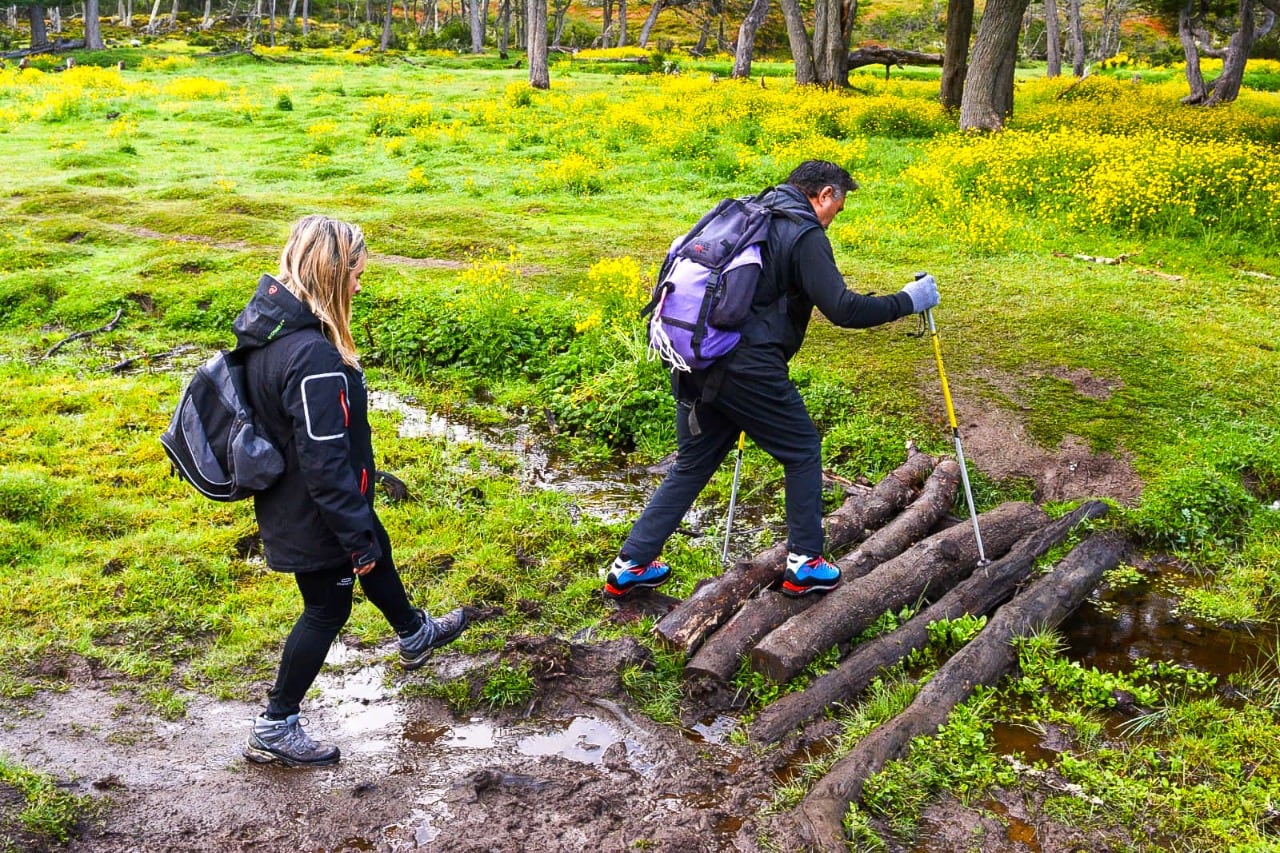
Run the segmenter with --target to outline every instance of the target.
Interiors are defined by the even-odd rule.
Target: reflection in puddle
[[[462,749],[492,749],[497,745],[496,730],[492,725],[474,719],[471,723],[454,727],[448,731],[448,736],[441,744],[447,748]]]
[[[532,735],[524,738],[517,745],[517,751],[521,754],[534,757],[557,756],[581,763],[590,764],[602,764],[605,748],[623,740],[621,733],[610,724],[588,717],[574,717],[567,727],[561,730]]]
[[[1177,595],[1145,583],[1088,599],[1060,628],[1068,642],[1070,657],[1105,671],[1128,671],[1139,657],[1166,661],[1216,676],[1221,687],[1231,675],[1255,666],[1268,651],[1276,648],[1277,636],[1275,626],[1255,634],[1207,625],[1177,611]],[[1177,588],[1193,584],[1195,580],[1166,565],[1162,570],[1161,583]]]
[[[370,391],[367,396],[370,410],[396,412],[401,416],[398,432],[400,438],[425,438],[430,437],[443,438],[456,443],[479,440],[474,431],[465,425],[453,422],[444,417],[413,405],[391,393],[383,391]]]
[[[717,744],[724,744],[736,727],[738,722],[736,718],[726,715],[719,715],[708,720],[701,720],[690,728],[704,741]]]

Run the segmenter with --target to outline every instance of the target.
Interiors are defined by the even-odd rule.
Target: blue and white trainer
[[[615,599],[624,597],[636,589],[658,587],[670,579],[671,569],[667,564],[656,560],[642,566],[620,554],[615,560],[606,577],[604,591],[606,595]]]
[[[802,596],[811,592],[830,590],[839,584],[841,577],[840,569],[820,556],[812,557],[791,552],[788,556],[781,589],[784,594],[794,597]]]

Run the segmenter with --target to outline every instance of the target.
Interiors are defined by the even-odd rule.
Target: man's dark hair
[[[816,198],[824,187],[831,186],[840,197],[858,188],[858,184],[846,170],[832,162],[817,160],[808,160],[803,162],[793,170],[787,178],[786,183],[800,190],[809,198]]]

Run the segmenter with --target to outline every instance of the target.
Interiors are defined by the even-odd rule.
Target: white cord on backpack
[[[685,372],[691,372],[691,368],[684,359],[675,349],[674,345],[662,324],[661,317],[666,297],[670,291],[665,287],[650,318],[650,326],[649,345],[650,349],[649,358],[659,357],[674,370]]]

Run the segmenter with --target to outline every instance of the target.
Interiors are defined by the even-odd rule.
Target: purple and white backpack
[[[641,313],[648,316],[649,347],[674,371],[702,370],[735,348],[741,339],[740,327],[748,320],[762,267],[761,247],[768,237],[770,220],[776,211],[760,202],[762,195],[751,198],[732,198],[721,201],[714,209],[702,217],[688,233],[673,240],[651,299]]]

